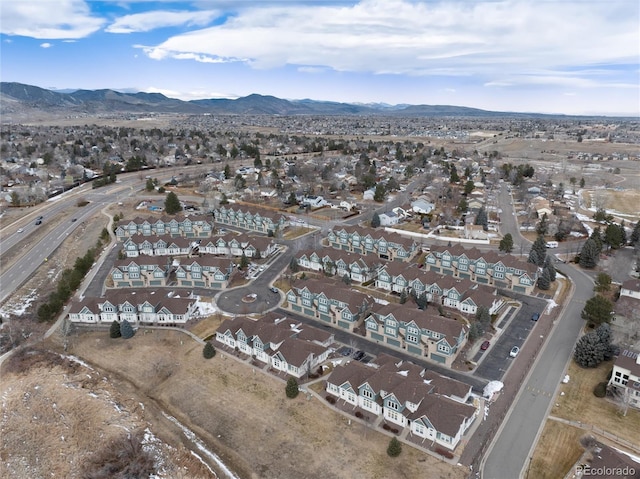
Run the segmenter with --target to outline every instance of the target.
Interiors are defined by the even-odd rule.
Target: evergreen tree
[[[468,180],[465,184],[463,192],[465,195],[469,195],[474,190],[475,186],[473,181],[472,180]]]
[[[224,173],[225,179],[230,179],[231,177],[231,172],[230,165],[228,164],[226,164],[224,169]]]
[[[473,323],[472,321],[469,331],[469,340],[474,341],[480,338],[484,333],[484,329],[479,321],[475,321]]]
[[[209,359],[213,358],[216,354],[216,352],[215,348],[212,343],[211,343],[207,341],[203,349],[203,356],[205,359]]]
[[[640,243],[640,221],[638,221],[634,227],[630,239],[631,244],[635,246],[636,244]]]
[[[549,272],[547,268],[544,268],[542,273],[539,277],[537,283],[538,288],[542,290],[547,290],[550,288],[550,284],[551,282]]]
[[[588,368],[596,367],[604,360],[607,347],[603,344],[595,330],[582,336],[577,343],[574,352],[574,359],[581,367]]]
[[[294,377],[290,377],[287,382],[285,390],[286,396],[291,399],[297,397],[299,393],[299,389],[297,381]]]
[[[458,175],[457,170],[455,165],[450,165],[450,183],[457,183],[461,180],[460,179]]]
[[[484,306],[479,306],[476,312],[475,319],[482,325],[485,330],[491,322],[491,317],[488,308]]]
[[[174,192],[169,192],[166,197],[164,205],[165,207],[165,212],[172,215],[182,211],[182,207],[179,200],[177,196]]]
[[[408,298],[408,295],[405,289],[404,288],[401,292],[399,301],[400,303],[401,304],[405,304]]]
[[[299,270],[299,265],[297,260],[294,256],[290,261],[289,268],[292,273],[297,273]]]
[[[419,310],[424,310],[427,308],[428,304],[428,299],[426,294],[422,292],[422,294],[416,296],[415,299],[416,304]]]
[[[486,210],[482,207],[481,207],[476,216],[474,224],[483,226],[483,230],[486,231],[488,230],[488,218]]]
[[[599,272],[595,280],[594,291],[599,292],[604,292],[609,291],[611,287],[611,283],[612,279],[611,276],[603,272]]]
[[[380,226],[381,222],[380,223],[380,218],[377,212],[374,212],[374,213],[371,220],[371,226],[372,228],[376,228]]]
[[[538,261],[538,256],[537,252],[533,249],[531,249],[529,253],[528,260],[528,262],[533,264],[537,265]]]
[[[507,233],[501,240],[499,246],[499,250],[510,254],[513,249],[513,239],[511,234]]]
[[[546,243],[543,236],[539,235],[534,242],[532,246],[532,250],[535,250],[537,254],[537,266],[543,266],[546,259]]]
[[[390,441],[387,450],[387,454],[391,457],[396,457],[400,455],[402,451],[402,445],[399,440],[395,437],[393,437]]]
[[[585,182],[584,178],[581,178],[580,183],[580,188],[584,188],[585,186]]]
[[[551,260],[551,256],[547,256],[543,268],[548,271],[550,281],[555,283],[556,279],[556,270]]]
[[[148,178],[146,182],[145,190],[150,192],[154,190],[155,186],[153,180],[150,178]]]
[[[134,336],[135,333],[131,325],[127,320],[123,320],[120,324],[120,332],[121,336],[125,339],[128,339]]]
[[[117,338],[121,337],[120,325],[117,320],[113,320],[110,327],[110,337],[113,338]]]
[[[594,239],[590,238],[584,244],[581,251],[579,263],[583,268],[592,269],[598,264],[600,252],[598,245]]]
[[[611,319],[611,313],[613,309],[612,303],[607,299],[599,295],[597,295],[586,301],[585,306],[580,316],[592,325],[599,325],[603,323],[608,323]]]
[[[618,249],[625,244],[625,236],[624,229],[620,226],[611,222],[606,228],[604,234],[604,241],[610,248],[614,249]]]
[[[374,196],[373,200],[380,203],[384,202],[387,194],[386,188],[384,184],[380,183],[378,183],[375,188]]]
[[[597,247],[597,250],[599,256],[602,252],[603,245],[604,243],[601,229],[598,225],[593,231],[590,237],[595,243]]]
[[[539,235],[543,236],[547,234],[548,230],[548,218],[547,213],[544,213],[538,224],[536,228],[536,231]]]
[[[239,268],[241,269],[245,269],[249,264],[249,261],[247,257],[243,251],[240,261],[239,265],[240,264]]]

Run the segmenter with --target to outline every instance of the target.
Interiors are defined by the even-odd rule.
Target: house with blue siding
[[[382,418],[385,423],[408,428],[408,434],[430,445],[435,443],[453,451],[458,446],[478,415],[479,409],[471,397],[471,386],[456,380],[439,375],[410,362],[400,361],[387,355],[381,355],[376,361],[378,367],[373,367],[354,361],[336,367],[326,381],[326,391],[343,402],[344,406],[352,406],[354,411],[359,411],[366,415],[370,413]]]
[[[145,236],[158,235],[183,236],[189,238],[205,238],[211,236],[213,229],[213,222],[210,216],[202,215],[177,215],[173,217],[164,216],[160,217],[151,216],[147,217],[137,217],[133,219],[125,219],[119,220],[116,226],[115,233],[118,240],[122,241],[126,238],[139,234]]]
[[[228,259],[209,256],[201,256],[203,257],[188,258],[181,260],[179,265],[175,269],[175,275],[178,286],[185,287],[226,288],[228,284],[233,270],[233,263]]]
[[[329,248],[323,248],[316,250],[305,250],[297,253],[296,260],[299,267],[324,273],[329,276],[336,276],[340,278],[348,277],[351,281],[361,283],[374,279],[378,271],[386,261],[380,259],[377,255],[371,254],[360,255],[336,250]]]
[[[415,240],[401,236],[397,233],[391,232],[387,232],[382,229],[377,229],[361,227],[340,226],[330,230],[327,236],[327,240],[330,247],[353,253],[363,254],[372,253],[385,260],[396,260],[405,262],[409,262],[416,254],[419,250],[419,245]]]
[[[167,285],[169,275],[172,269],[172,265],[168,258],[150,257],[140,257],[133,259],[128,258],[116,260],[110,274],[113,287],[118,288],[153,287],[162,287]]]
[[[451,366],[457,355],[462,349],[467,340],[468,328],[464,323],[403,304],[395,304],[391,303],[386,305],[375,304],[365,320],[366,337],[370,340],[385,344],[396,349],[425,358],[447,366]]]
[[[325,278],[321,280],[311,279],[297,281],[286,294],[286,300],[282,307],[289,310],[347,330],[352,331],[363,322],[366,313],[374,302],[372,297],[354,289],[349,288],[341,281]]]
[[[476,248],[467,249],[458,244],[450,247],[432,247],[430,252],[425,257],[425,268],[438,273],[472,281],[478,283],[493,286],[499,289],[506,289],[525,294],[532,294],[538,277],[538,267],[509,254],[499,254],[493,251],[483,252]]]
[[[276,232],[282,232],[289,224],[287,218],[283,215],[270,210],[253,208],[245,210],[226,206],[221,206],[213,211],[215,223],[237,227],[266,234],[270,233],[275,235]]]

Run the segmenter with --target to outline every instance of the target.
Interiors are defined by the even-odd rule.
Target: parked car
[[[17,231],[17,233],[22,233],[24,231],[23,228],[19,228]]]
[[[272,293],[279,293],[279,291],[275,286],[274,288],[273,286],[269,288]]]
[[[73,218],[72,217],[71,222],[76,222],[77,220],[77,218]]]
[[[42,224],[42,220],[38,219],[35,223],[37,225],[38,225]]]
[[[531,319],[533,320],[531,321],[538,321],[539,317],[539,312],[538,314],[537,312],[533,314]]]
[[[365,357],[365,353],[364,352],[359,350],[354,354],[354,358],[356,361],[360,361],[361,360]]]
[[[514,346],[511,350],[509,354],[511,355],[509,356],[513,358],[517,357],[518,354],[520,349],[516,346]]]
[[[490,344],[490,342],[488,341],[484,341],[481,346],[480,349],[483,351],[487,350],[489,348]]]
[[[351,348],[347,348],[343,350],[341,354],[346,357],[350,356],[352,354],[353,350]]]

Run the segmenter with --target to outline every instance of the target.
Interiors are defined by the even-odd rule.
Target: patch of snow
[[[217,476],[214,470],[197,454],[193,451],[190,451],[190,453],[204,465],[216,478]]]
[[[216,454],[206,448],[203,442],[190,430],[183,425],[176,419],[174,417],[170,416],[163,412],[162,414],[169,420],[178,426],[189,440],[193,442],[198,449],[215,462],[229,479],[241,479],[237,475],[232,472]]]
[[[88,369],[93,371],[94,369],[89,365],[85,362],[78,358],[72,355],[59,355],[62,357],[71,361],[79,364]]]
[[[37,297],[37,289],[33,289],[28,295],[17,299],[15,302],[9,303],[4,306],[0,309],[0,314],[7,315],[22,316],[36,299]]]
[[[214,314],[219,311],[220,311],[213,302],[206,302],[201,300],[200,297],[197,297],[196,306],[198,309],[199,315],[204,316],[208,316]]]
[[[483,391],[483,396],[486,398],[491,399],[495,393],[499,392],[503,389],[504,385],[502,382],[498,381],[490,381],[485,387]]]
[[[378,298],[374,298],[374,302],[380,304],[384,305],[388,305],[389,303],[389,301],[382,299]]]
[[[548,300],[547,312],[550,313],[553,309],[554,308],[559,305],[552,300]]]

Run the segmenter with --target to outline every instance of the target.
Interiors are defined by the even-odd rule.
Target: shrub
[[[328,403],[332,404],[332,405],[336,403],[336,399],[333,396],[327,395],[325,398]]]
[[[444,457],[451,459],[454,457],[453,453],[441,447],[437,447],[435,450],[436,453]]]
[[[607,382],[599,382],[595,387],[593,391],[593,393],[596,397],[600,398],[604,398],[606,395]]]
[[[384,423],[386,424],[383,424],[383,429],[386,430],[390,430],[391,428],[388,424]]]
[[[110,329],[110,337],[113,338],[117,338],[121,337],[120,324],[116,321],[118,320],[114,320],[111,324]]]
[[[391,457],[396,457],[400,455],[402,451],[402,446],[400,442],[397,438],[393,437],[389,443],[387,450],[387,454]]]
[[[213,345],[209,342],[207,342],[204,347],[203,350],[203,356],[205,359],[209,359],[213,358],[216,354],[216,351]]]
[[[356,411],[355,416],[358,418],[362,418],[363,416],[363,415],[360,411]]]
[[[295,378],[294,377],[290,377],[287,382],[286,389],[285,387],[286,396],[291,399],[292,399],[298,396],[299,392],[298,384]]]
[[[396,428],[391,428],[390,431],[395,434],[398,434],[399,430]]]

